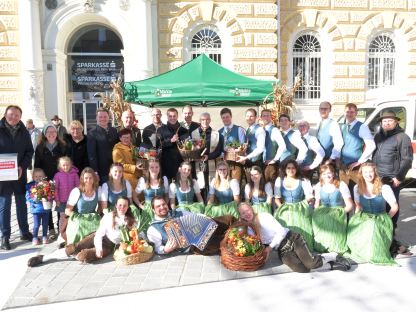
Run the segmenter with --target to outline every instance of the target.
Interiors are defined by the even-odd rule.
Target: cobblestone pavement
[[[156,256],[150,262],[129,266],[122,266],[117,264],[109,257],[94,264],[85,265],[73,260],[46,263],[40,266],[28,269],[12,295],[5,304],[4,309],[25,306],[67,301],[138,292],[166,288],[264,276],[291,272],[289,268],[281,264],[275,252],[271,257],[264,268],[254,272],[235,272],[225,269],[221,264],[218,256],[182,255],[168,258]],[[399,238],[404,242],[411,245],[415,245],[416,241],[415,229],[416,217],[415,191],[403,192],[401,203],[402,207],[401,220],[399,227]],[[32,253],[38,250],[43,254],[47,254],[58,248],[55,242],[43,247],[33,247],[27,242],[20,242],[17,224],[14,215],[13,219],[11,243],[14,249],[9,252],[0,252],[0,259],[6,259],[22,253]],[[327,267],[320,270],[328,270]],[[329,275],[336,272],[328,272]]]

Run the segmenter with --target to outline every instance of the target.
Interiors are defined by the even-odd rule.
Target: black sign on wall
[[[123,67],[123,56],[111,56],[107,57],[103,56],[71,56],[70,65],[70,87],[72,92],[101,92],[110,89],[109,85],[112,80],[116,80],[119,75],[121,70]]]

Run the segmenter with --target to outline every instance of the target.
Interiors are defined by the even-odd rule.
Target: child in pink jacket
[[[66,203],[73,188],[78,187],[80,183],[78,173],[78,169],[72,165],[72,161],[69,157],[65,156],[58,159],[58,171],[54,176],[55,186],[55,193],[56,209],[58,213],[59,221],[60,242],[66,241],[66,232],[67,218],[68,218],[65,214]]]

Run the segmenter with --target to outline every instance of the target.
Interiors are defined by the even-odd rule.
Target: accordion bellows
[[[173,219],[169,221],[164,225],[168,238],[174,239],[177,243],[180,248],[186,248],[192,245],[203,251],[212,235],[218,226],[217,223],[210,218],[200,214],[191,214],[180,217]]]

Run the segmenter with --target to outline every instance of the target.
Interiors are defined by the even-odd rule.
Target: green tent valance
[[[215,62],[203,54],[198,57],[174,70],[168,72],[161,75],[140,81],[128,82],[124,83],[124,101],[132,103],[136,103],[148,106],[182,106],[186,104],[208,106],[247,106],[260,105],[263,101],[265,97],[273,91],[273,85],[278,81],[266,81],[253,79],[233,72],[223,67]]]

